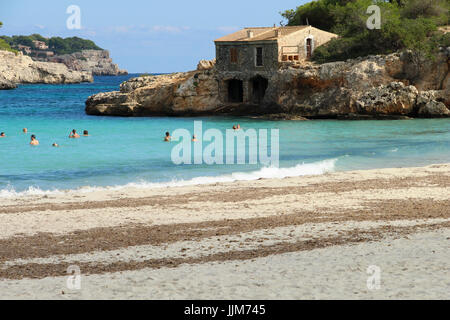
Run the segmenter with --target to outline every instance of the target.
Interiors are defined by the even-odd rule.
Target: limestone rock
[[[373,89],[362,95],[356,102],[359,113],[364,114],[383,114],[406,115],[411,114],[414,110],[418,94],[418,90],[413,86],[406,86],[400,82],[393,82],[386,86],[382,85]]]
[[[217,107],[219,103],[215,89],[217,85],[212,74],[208,71],[190,72],[156,76],[148,76],[131,79],[120,86],[120,92],[101,93],[90,97],[86,102],[86,113],[92,115],[120,115],[124,116],[177,115],[199,114],[209,112]]]
[[[214,60],[200,60],[197,67],[197,71],[202,71],[209,70],[213,69],[216,63],[216,59],[212,59]]]
[[[419,93],[416,104],[417,106],[417,112],[420,117],[450,117],[450,111],[446,105],[442,102],[446,100],[445,91],[441,90],[441,91],[432,90],[430,91],[426,91]]]
[[[266,76],[268,81],[268,86],[264,96],[260,103],[227,103],[223,98],[226,92],[219,92],[219,83],[237,76],[231,71],[219,71],[207,62],[199,62],[199,68],[205,70],[157,76],[148,76],[131,79],[120,86],[120,95],[116,92],[109,95],[88,98],[86,111],[88,114],[105,115],[111,114],[128,116],[159,115],[204,115],[229,114],[250,116],[273,115],[274,119],[289,119],[288,115],[308,118],[369,119],[408,119],[412,117],[436,117],[445,116],[447,112],[441,105],[450,102],[450,78],[448,74],[447,60],[441,59],[436,62],[439,72],[424,75],[414,80],[408,78],[406,70],[411,67],[399,52],[385,56],[379,55],[339,62],[335,62],[319,65],[308,63],[296,67],[286,66]],[[414,81],[427,84],[431,89],[422,94],[416,86],[410,85]],[[243,74],[243,81],[250,81],[255,74]],[[251,84],[247,83],[243,90],[251,90]],[[432,82],[430,77],[436,77]]]
[[[73,53],[71,54],[56,56],[46,59],[46,61],[51,62],[63,63],[71,70],[86,72],[90,72],[94,75],[110,75],[115,76],[120,75],[124,75],[128,74],[128,72],[119,68],[117,64],[114,64],[110,56],[109,51],[105,50],[82,50],[82,51]]]
[[[10,81],[5,79],[0,78],[0,90],[6,90],[13,89],[17,88],[17,85]]]
[[[20,53],[16,55],[13,53],[5,51],[0,51],[0,78],[2,78],[4,83],[9,82],[14,84],[23,83],[44,83],[48,84],[92,82],[93,78],[91,73],[70,70],[63,64],[58,63],[38,62],[32,60],[31,58]]]
[[[433,118],[438,117],[449,117],[450,115],[450,111],[446,106],[444,103],[436,101],[430,101],[420,108],[418,112],[418,115],[422,117],[429,117]]]

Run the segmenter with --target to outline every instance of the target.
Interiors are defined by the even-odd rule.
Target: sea
[[[130,118],[89,116],[85,114],[85,101],[91,95],[101,92],[118,90],[119,84],[139,74],[132,74],[125,76],[106,76],[96,77],[93,83],[62,85],[20,85],[16,90],[0,91],[0,131],[6,134],[6,138],[0,138],[0,198],[58,193],[73,190],[84,192],[105,189],[118,189],[126,187],[151,188],[215,183],[324,174],[330,172],[384,168],[416,167],[450,162],[450,119],[428,119],[377,121],[349,121],[327,120],[301,121],[270,121],[240,117],[204,117],[188,118],[160,117]],[[184,129],[193,134],[195,121],[201,121],[203,130],[217,129],[226,137],[227,130],[240,123],[242,130],[268,131],[268,149],[272,147],[271,133],[278,132],[278,164],[256,163],[234,164],[178,164],[173,159],[174,148],[180,144],[163,142],[165,133]],[[90,136],[77,139],[68,139],[69,134],[74,128],[80,133],[87,129]],[[28,144],[33,133],[40,142],[40,146],[34,148]],[[28,133],[23,133],[22,128],[28,128]],[[209,143],[203,143],[203,148],[207,148]],[[56,142],[60,147],[51,147]]]

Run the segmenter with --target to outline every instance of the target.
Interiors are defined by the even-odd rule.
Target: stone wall
[[[269,42],[235,42],[216,44],[216,58],[217,62],[216,67],[218,71],[245,72],[267,72],[276,71],[278,68],[278,46],[276,41]],[[256,66],[256,48],[260,47],[263,48],[263,66]],[[231,48],[236,48],[238,55],[238,59],[237,63],[232,63],[230,51]]]
[[[312,46],[313,44],[312,52],[316,48],[328,42],[332,39],[339,37],[335,34],[331,33],[312,27],[309,27],[281,38],[278,41],[279,51],[278,60],[282,61],[283,54],[287,53],[289,54],[291,48],[296,47],[298,56],[300,60],[304,60],[307,58],[306,41],[308,38],[312,38]]]

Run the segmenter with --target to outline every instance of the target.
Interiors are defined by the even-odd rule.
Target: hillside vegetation
[[[288,25],[303,25],[308,22],[315,27],[338,34],[340,38],[332,40],[326,45],[317,48],[314,53],[313,60],[319,63],[344,60],[374,54],[386,54],[401,50],[409,50],[417,61],[433,58],[441,46],[450,46],[450,33],[438,32],[438,26],[449,25],[449,0],[394,0],[386,1],[380,0],[376,1],[370,0],[317,0],[298,7],[297,9],[285,11],[282,16],[288,21]],[[367,12],[368,6],[376,4],[381,8],[381,29],[369,30],[366,23],[370,16]]]
[[[91,40],[86,40],[78,37],[74,37],[64,38],[58,37],[46,38],[38,34],[34,34],[29,36],[14,36],[10,37],[6,36],[0,36],[0,41],[2,40],[7,43],[11,47],[15,47],[19,45],[23,45],[36,49],[33,42],[35,40],[45,42],[51,52],[52,51],[57,55],[70,54],[72,53],[90,49],[95,50],[103,50],[99,47]]]
[[[13,52],[17,54],[19,52],[16,50],[12,49],[8,42],[2,39],[0,39],[0,50],[6,51]],[[0,28],[2,27],[2,23],[0,20]]]

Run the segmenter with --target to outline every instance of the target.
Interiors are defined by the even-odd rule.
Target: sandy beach
[[[401,168],[332,173],[322,175],[155,189],[131,188],[63,192],[56,194],[0,198],[0,299],[340,299],[450,299],[450,164],[440,164],[421,168]],[[81,272],[81,289],[67,288],[68,266],[77,266]],[[371,275],[366,271],[372,266],[379,268],[380,288],[370,289],[366,282]]]

